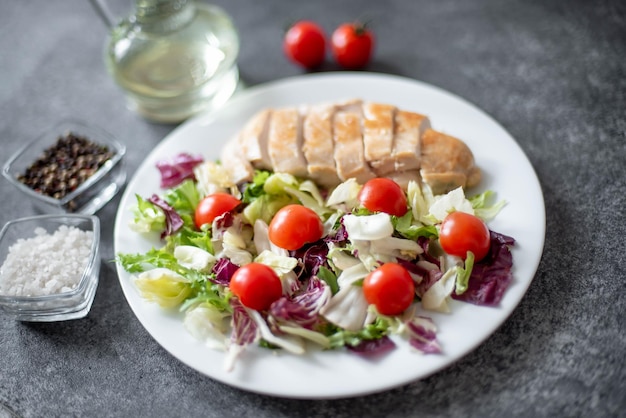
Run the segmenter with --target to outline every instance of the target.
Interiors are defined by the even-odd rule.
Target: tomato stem
[[[355,21],[353,25],[356,37],[357,36],[361,36],[365,35],[365,34],[369,28],[372,21],[371,19],[363,20],[358,19],[360,20]]]

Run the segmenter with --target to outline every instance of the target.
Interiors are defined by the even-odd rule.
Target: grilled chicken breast
[[[389,177],[405,188],[410,180],[421,180],[429,185],[436,194],[443,193],[458,187],[472,187],[480,181],[481,175],[480,169],[475,166],[473,154],[463,141],[432,129],[429,119],[423,115],[398,109],[393,105],[363,101],[356,99],[343,102],[315,104],[311,106],[271,109],[265,109],[254,115],[238,134],[225,145],[220,158],[236,184],[251,180],[255,169],[266,169],[312,179],[324,187],[331,188],[352,177],[362,184],[373,177]]]

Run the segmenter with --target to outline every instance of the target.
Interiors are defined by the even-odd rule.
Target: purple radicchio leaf
[[[366,340],[361,341],[358,345],[354,346],[346,345],[346,348],[350,351],[360,356],[369,358],[382,355],[394,349],[396,344],[387,336],[383,336],[380,339]]]
[[[213,240],[218,240],[222,239],[226,230],[234,224],[234,215],[230,212],[226,212],[214,219],[212,227],[213,230],[212,235]]]
[[[325,241],[318,241],[312,244],[304,246],[297,250],[290,252],[290,256],[298,259],[302,271],[297,272],[300,280],[304,280],[317,274],[321,265],[322,266],[329,267],[327,261],[328,247]]]
[[[406,325],[409,333],[409,342],[412,347],[425,354],[437,354],[441,353],[441,348],[438,343],[436,337],[436,327],[432,319],[421,316],[416,316],[407,321]]]
[[[324,306],[331,296],[330,290],[326,284],[315,276],[312,276],[309,280],[306,288],[290,296],[283,296],[274,302],[270,307],[269,315],[274,320],[278,322],[294,323],[302,327],[311,329],[314,324],[318,321],[320,309]]]
[[[429,252],[430,240],[429,238],[420,236],[417,241],[422,248],[424,252],[419,256],[424,260],[434,264],[441,269],[440,260],[433,256]]]
[[[428,269],[420,265],[418,260],[417,262],[398,259],[397,262],[413,275],[419,279],[416,284],[416,292],[420,297],[436,282],[444,275],[439,269]]]
[[[429,270],[419,265],[412,261],[405,260],[398,257],[397,263],[404,267],[414,278],[417,278],[417,284],[421,283],[428,279],[429,274]]]
[[[212,269],[212,271],[215,275],[215,279],[209,279],[214,283],[227,286],[229,285],[231,277],[240,267],[233,263],[229,259],[225,258],[219,258],[215,264]]]
[[[468,283],[468,289],[461,295],[452,294],[453,298],[459,300],[478,305],[487,306],[497,306],[500,302],[506,290],[513,279],[511,270],[513,263],[512,255],[509,247],[515,244],[515,240],[513,238],[496,232],[490,231],[491,246],[489,252],[485,258],[479,262],[474,264]]]
[[[416,285],[416,292],[421,298],[427,290],[434,284],[442,278],[444,273],[438,269],[434,269],[428,270],[429,269],[424,269],[426,273],[425,277],[420,283]]]
[[[232,321],[231,343],[242,346],[255,342],[259,334],[258,326],[245,308],[237,298],[230,298],[230,304],[233,310]]]
[[[171,161],[162,160],[157,162],[156,166],[161,175],[161,188],[168,188],[176,186],[187,179],[194,179],[193,168],[204,161],[202,157],[198,156],[193,156],[186,153],[180,153],[174,157]]]
[[[348,234],[346,229],[343,223],[343,216],[340,220],[340,227],[336,230],[334,234],[330,234],[323,238],[326,243],[330,242],[334,243],[340,245],[345,244],[348,240]]]
[[[214,220],[216,223],[216,227],[220,229],[224,229],[224,230],[228,228],[234,224],[234,218],[233,213],[229,211],[219,216]]]
[[[164,200],[154,193],[148,200],[149,201],[158,207],[163,210],[166,220],[166,226],[165,230],[161,234],[161,239],[173,234],[181,228],[184,224],[182,219],[178,213]]]

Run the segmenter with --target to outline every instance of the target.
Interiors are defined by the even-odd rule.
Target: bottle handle
[[[106,3],[102,0],[89,0],[89,1],[96,12],[109,29],[113,28],[115,24],[116,20],[111,13],[108,8]]]

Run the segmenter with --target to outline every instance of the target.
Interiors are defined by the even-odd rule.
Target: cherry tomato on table
[[[322,28],[313,22],[307,21],[299,21],[289,28],[284,37],[283,46],[284,52],[291,61],[305,68],[310,69],[317,67],[324,61],[325,55],[326,39]]]
[[[338,64],[347,69],[357,69],[365,66],[370,60],[374,45],[374,36],[371,30],[367,29],[366,24],[356,23],[344,23],[337,28],[332,34],[331,41],[333,55]]]
[[[305,244],[314,242],[320,239],[323,234],[323,225],[318,215],[312,210],[304,206],[295,204],[291,204],[282,208],[275,214],[270,223],[269,228],[269,237],[270,241],[279,247],[289,250],[295,250],[300,248]]]
[[[241,203],[238,199],[231,195],[226,193],[216,193],[207,196],[201,200],[196,209],[194,219],[195,223],[198,228],[207,223],[212,223],[214,219],[236,208]]]
[[[253,262],[245,265],[236,270],[231,279],[229,285],[230,289],[239,299],[243,305],[249,308],[257,310],[265,310],[269,308],[271,304],[282,296],[282,284],[279,277],[271,267],[260,263]]]
[[[363,289],[365,298],[369,304],[374,304],[378,312],[384,315],[397,315],[405,311],[411,304],[414,298],[415,292],[415,284],[408,271],[403,267],[396,263],[386,263],[369,274],[363,281]]]
[[[451,212],[442,222],[439,235],[439,240],[442,248],[447,254],[458,256],[465,259],[468,251],[473,252],[476,263],[481,260],[488,254],[490,247],[490,233],[488,228],[484,222],[479,218],[473,215],[463,212]]]
[[[358,199],[362,206],[373,212],[382,212],[396,216],[403,216],[407,211],[407,199],[402,189],[397,183],[390,179],[386,178],[375,178],[366,182],[363,186],[358,195]]]

